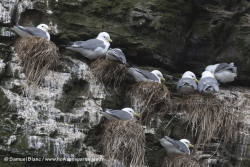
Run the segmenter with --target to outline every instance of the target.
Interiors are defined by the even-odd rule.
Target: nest
[[[164,160],[164,161],[161,167],[200,167],[200,164],[197,162],[198,161],[191,156],[189,155],[170,155],[172,156],[167,156]]]
[[[150,113],[156,110],[160,112],[164,112],[168,110],[172,111],[171,110],[172,106],[170,99],[170,93],[168,89],[165,85],[155,82],[139,82],[133,85],[132,85],[130,90],[129,91],[130,96],[131,94],[132,105],[135,109],[137,111],[142,115],[145,111],[147,111],[143,117],[141,116],[141,122],[147,122],[148,116],[149,118]]]
[[[32,37],[30,38],[19,38],[15,43],[15,51],[18,55],[20,59],[24,69],[28,84],[38,85],[42,80],[45,76],[47,74],[48,70],[53,70],[57,67],[59,60],[59,51],[57,46],[52,42],[45,39],[41,37]]]
[[[120,161],[123,165],[128,166],[136,166],[140,167],[145,166],[145,136],[144,129],[138,123],[133,120],[128,120],[130,121],[108,121],[110,122],[104,124],[104,133],[102,136],[101,142],[103,146],[103,149],[105,157],[109,160],[109,162],[108,166],[120,166],[115,162]]]
[[[207,97],[199,95],[192,95],[185,99],[182,107],[186,112],[188,116],[188,124],[191,129],[192,133],[197,139],[196,144],[201,145],[201,148],[204,148],[206,142],[210,142],[213,137],[220,135],[222,140],[226,143],[231,139],[232,139],[237,128],[238,122],[244,117],[242,113],[237,110],[234,110],[234,106],[233,102],[234,100],[230,98],[222,98],[220,99],[216,97]]]
[[[109,60],[101,59],[97,59],[97,60],[91,63],[90,67],[92,72],[98,79],[104,83],[108,84],[112,81],[114,81],[114,85],[119,85],[125,78],[128,70],[126,66],[125,65],[118,62]]]

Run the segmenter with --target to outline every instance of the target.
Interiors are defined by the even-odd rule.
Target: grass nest
[[[40,84],[40,83],[45,76],[47,74],[48,70],[53,70],[57,67],[59,60],[59,50],[57,46],[52,42],[45,39],[41,37],[33,37],[29,38],[19,38],[15,43],[14,48],[20,59],[24,69],[28,84],[32,84],[36,85]]]
[[[104,132],[102,136],[101,142],[102,144],[105,157],[109,160],[109,164],[106,165],[108,166],[119,166],[116,161],[120,161],[123,165],[128,166],[141,166],[139,167],[145,166],[145,135],[144,130],[140,124],[133,120],[128,120],[130,121],[110,121],[104,124]]]
[[[197,139],[196,144],[197,144],[204,148],[205,144],[211,141],[212,138],[216,136],[220,136],[221,140],[226,143],[233,138],[234,134],[237,130],[238,123],[244,118],[244,114],[238,110],[235,103],[235,99],[229,97],[223,98],[212,97],[208,97],[200,95],[191,95],[183,101],[182,110],[186,112],[188,117],[188,127],[190,127],[193,135]]]
[[[141,117],[140,116],[141,120],[142,123],[147,122],[149,115],[155,110],[162,112],[171,111],[172,107],[171,108],[172,105],[170,99],[170,92],[166,86],[162,84],[155,82],[139,82],[133,85],[132,85],[128,92],[130,94],[131,98],[132,105],[135,110],[140,113]]]
[[[173,155],[165,157],[164,161],[161,167],[200,167],[200,165],[197,161],[196,159],[189,155]]]
[[[128,69],[125,65],[118,62],[104,59],[97,59],[97,60],[91,63],[90,68],[93,74],[101,81],[106,84],[110,84],[112,80],[114,83],[114,85],[118,85],[125,79]]]

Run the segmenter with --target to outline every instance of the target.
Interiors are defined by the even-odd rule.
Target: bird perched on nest
[[[14,26],[13,29],[15,32],[23,38],[28,38],[33,36],[37,36],[42,37],[48,40],[50,40],[50,34],[47,32],[52,29],[45,24],[40,24],[36,27],[25,27],[18,25]]]
[[[190,71],[186,71],[182,76],[182,78],[178,81],[177,85],[177,89],[179,93],[185,94],[189,94],[193,93],[197,90],[197,86],[196,82],[198,82],[194,73]]]
[[[124,108],[121,110],[117,110],[107,109],[103,108],[101,113],[103,113],[101,114],[107,118],[107,119],[111,121],[120,120],[129,120],[133,118],[134,116],[138,116],[139,115],[135,112],[134,111],[133,109],[129,108]]]
[[[222,83],[226,83],[231,82],[235,80],[237,76],[237,67],[234,66],[234,63],[229,63],[231,64],[225,63],[219,63],[221,64],[210,65],[206,67],[205,71],[210,71],[213,75],[214,73],[215,78],[218,82]]]
[[[126,58],[124,54],[121,49],[117,48],[113,48],[115,49],[109,49],[106,54],[105,59],[116,61],[118,61],[122,63],[122,64],[126,64]]]
[[[132,66],[132,67],[129,68],[128,73],[134,78],[136,82],[156,82],[161,83],[161,81],[165,81],[161,72],[157,70],[154,70],[151,72],[145,70],[141,70],[136,68]]]
[[[189,147],[194,147],[190,142],[190,141],[186,139],[182,139],[178,141],[179,140],[174,140],[167,136],[164,136],[163,138],[159,140],[161,144],[165,149],[167,151],[167,155],[186,154],[190,155],[190,152]]]
[[[214,95],[214,94],[219,92],[219,84],[210,71],[204,71],[202,74],[202,78],[199,80],[198,85],[198,91],[203,94],[206,95]]]
[[[99,58],[103,58],[105,55],[110,45],[111,40],[109,34],[105,32],[102,32],[98,34],[97,38],[93,39],[90,39],[86,41],[82,41],[70,42],[70,44],[66,49],[81,53],[81,55],[89,59],[89,60],[93,60]]]

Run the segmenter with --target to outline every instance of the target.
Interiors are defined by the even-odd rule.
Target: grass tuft
[[[145,135],[144,130],[140,124],[133,120],[128,120],[130,121],[110,121],[104,124],[104,132],[102,136],[101,142],[103,147],[105,158],[109,160],[109,164],[106,165],[111,166],[120,166],[117,164],[117,160],[121,162],[123,165],[128,166],[136,166],[140,167],[145,166]]]

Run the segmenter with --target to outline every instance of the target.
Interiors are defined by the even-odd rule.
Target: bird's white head
[[[108,42],[112,42],[112,41],[108,33],[106,32],[103,32],[99,33],[96,39],[98,39],[103,40]]]
[[[186,71],[182,76],[182,78],[189,78],[194,79],[197,83],[198,81],[196,78],[196,77],[194,73],[190,71]]]
[[[150,72],[152,73],[158,78],[160,83],[162,82],[160,81],[165,81],[165,79],[163,77],[162,73],[158,70],[154,70]]]
[[[133,116],[139,116],[133,109],[129,108],[123,108],[122,110],[127,112],[131,114]]]
[[[49,25],[44,24],[40,24],[36,27],[38,28],[44,31],[45,32],[47,32],[52,29],[49,27],[47,26]]]
[[[190,141],[186,139],[182,139],[179,141],[183,143],[188,147],[194,147],[190,142]]]
[[[202,77],[200,78],[213,77],[214,79],[214,75],[209,71],[205,71],[202,73]]]

